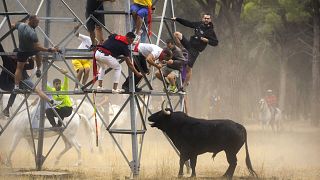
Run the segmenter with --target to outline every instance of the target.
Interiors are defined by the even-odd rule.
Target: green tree
[[[255,34],[259,37],[268,41],[273,48],[274,52],[278,53],[279,61],[279,104],[281,109],[284,109],[285,103],[286,91],[287,73],[288,63],[290,56],[295,55],[296,49],[289,44],[296,44],[296,35],[300,31],[294,28],[299,24],[307,21],[310,16],[310,14],[306,11],[305,7],[308,1],[294,0],[249,0],[245,2],[244,11],[242,17],[245,22],[250,24],[254,26],[253,30]]]

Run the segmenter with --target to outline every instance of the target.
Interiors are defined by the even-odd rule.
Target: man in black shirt
[[[123,55],[129,68],[138,76],[142,76],[140,72],[137,71],[130,59],[130,51],[128,45],[132,44],[133,40],[135,39],[135,35],[132,31],[123,36],[115,34],[111,34],[108,38],[102,45],[97,47],[97,49],[94,54],[94,59],[99,63],[100,67],[99,73],[98,76],[99,86],[98,84],[97,90],[103,90],[102,85],[102,81],[105,74],[105,71],[106,67],[104,66],[108,66],[114,69],[114,73],[112,93],[120,93],[125,91],[123,89],[119,89],[117,88],[119,81],[121,73],[121,66],[117,60],[116,58],[119,56]]]
[[[185,89],[187,85],[188,85],[191,78],[192,72],[192,68],[196,60],[200,53],[201,52],[206,48],[207,44],[211,45],[212,46],[216,46],[218,45],[218,41],[216,35],[214,31],[212,22],[211,21],[211,15],[207,13],[206,12],[203,16],[201,21],[195,22],[191,22],[187,20],[180,18],[173,17],[172,20],[176,21],[187,27],[193,28],[194,30],[194,35],[191,36],[189,41],[182,33],[178,32],[175,32],[174,35],[178,43],[181,43],[185,49],[187,49],[188,53],[188,57],[187,72],[186,79],[183,85],[184,89]]]
[[[5,91],[12,91],[14,88],[15,83],[14,82],[14,76],[13,76],[16,70],[17,66],[17,57],[15,56],[4,56],[6,55],[2,56],[2,61],[3,67],[7,69],[5,71],[3,68],[0,74],[0,88]],[[39,96],[48,102],[53,106],[57,106],[60,102],[52,100],[50,100],[48,96],[42,91],[38,88],[33,86],[35,85],[34,84],[31,80],[26,70],[30,70],[34,68],[34,63],[33,59],[29,58],[28,58],[26,62],[22,71],[22,80],[19,84],[20,88],[25,90],[30,91],[34,90]],[[10,116],[9,110],[12,106],[14,102],[17,95],[16,93],[11,93],[8,102],[7,106],[3,109],[3,114],[8,117]],[[0,43],[0,52],[5,52],[3,47]]]

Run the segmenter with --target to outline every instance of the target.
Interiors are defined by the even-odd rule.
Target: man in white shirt
[[[75,70],[77,73],[77,78],[80,83],[82,78],[82,84],[86,84],[87,81],[89,76],[91,65],[91,63],[89,59],[73,59],[72,62],[73,65]],[[81,43],[78,48],[79,49],[89,49],[92,43],[91,40],[91,38],[82,34],[77,33],[76,35],[81,42]],[[75,87],[75,91],[77,91],[79,90],[78,85],[76,82]]]
[[[148,74],[149,70],[146,62],[160,70],[162,67],[161,63],[156,64],[156,60],[159,60],[160,62],[169,60],[172,56],[172,53],[170,49],[166,48],[163,49],[157,45],[145,43],[139,43],[135,45],[134,52],[138,55],[134,55],[136,60],[134,63],[136,68],[139,72],[142,71],[141,73]],[[142,78],[143,77],[138,77],[134,74],[135,86],[135,91],[138,92],[142,89],[137,87],[138,84]],[[128,76],[122,86],[122,90],[123,89],[128,92],[129,90],[129,79],[130,77]],[[139,68],[140,65],[141,71]]]

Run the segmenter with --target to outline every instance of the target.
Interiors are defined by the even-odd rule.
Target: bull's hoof
[[[183,178],[183,174],[178,174],[178,178]]]

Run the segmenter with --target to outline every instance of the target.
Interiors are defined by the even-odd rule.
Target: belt
[[[107,49],[100,47],[98,47],[97,51],[98,51],[105,54],[106,56],[111,55],[112,55],[110,51]]]
[[[101,50],[96,50],[101,53],[102,53],[106,56],[107,56],[111,55],[104,52]]]

